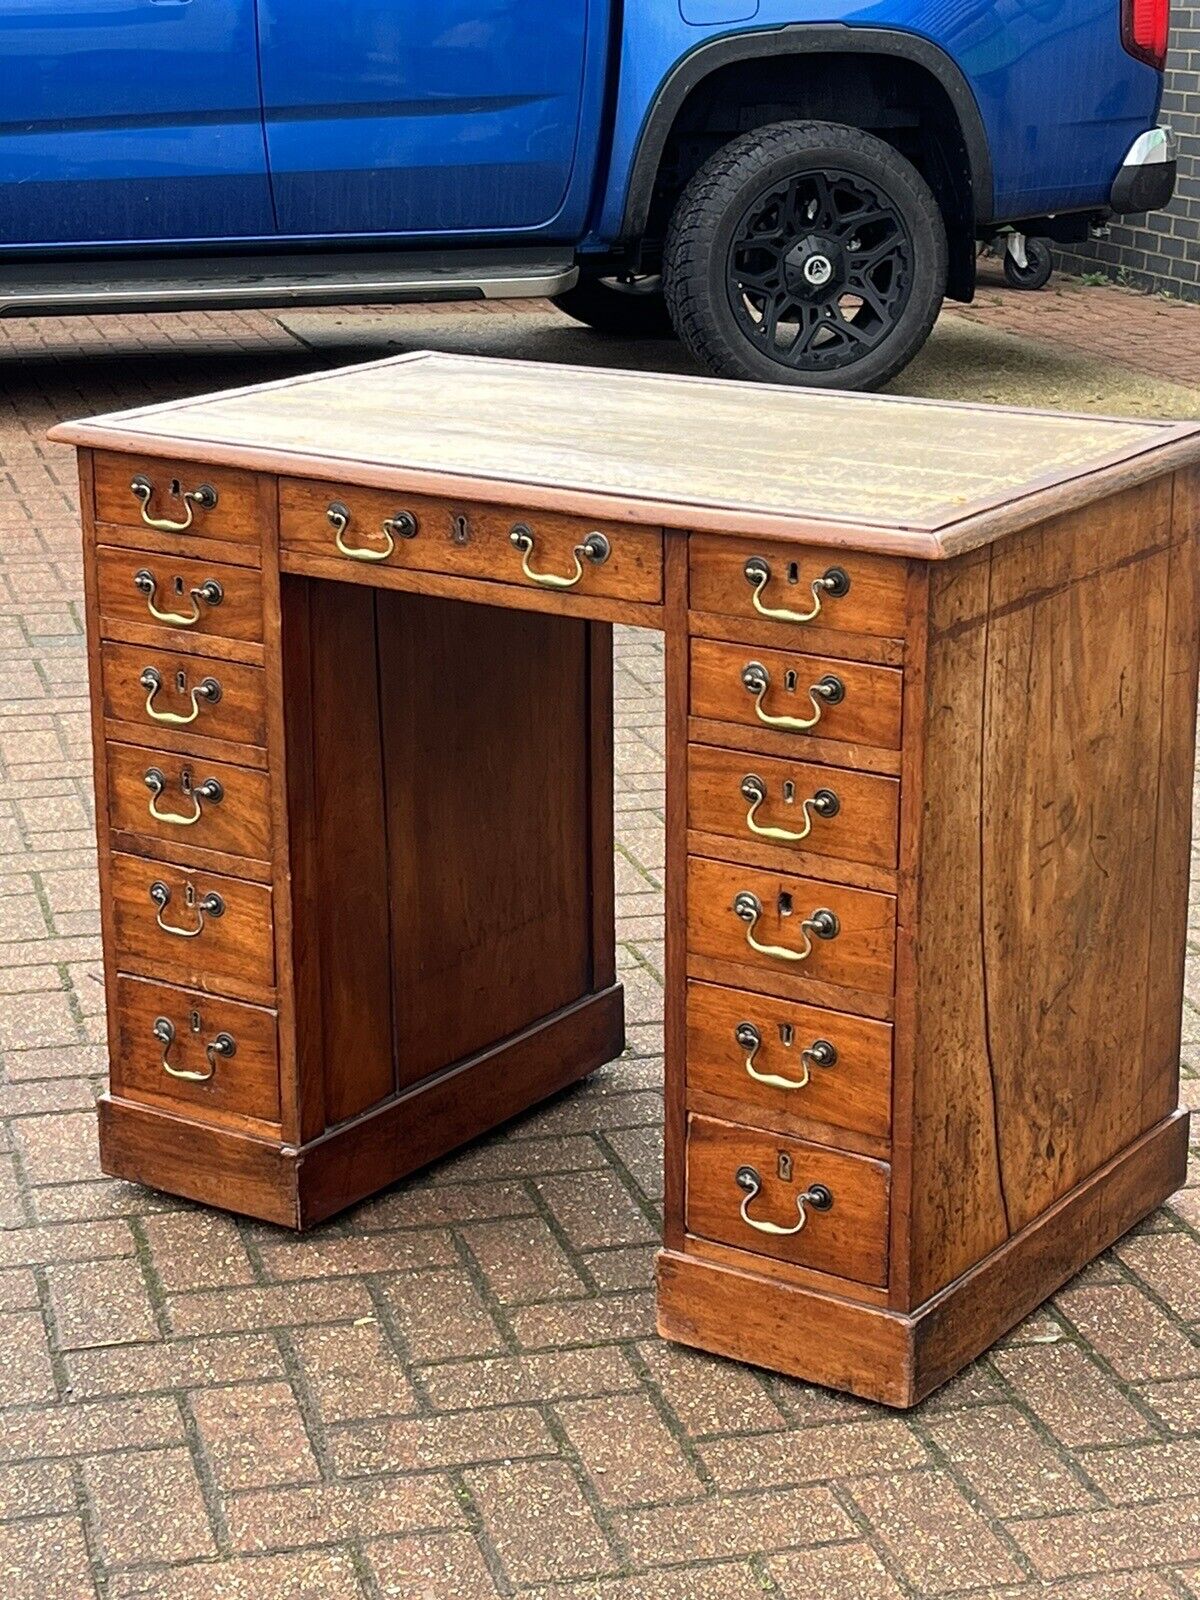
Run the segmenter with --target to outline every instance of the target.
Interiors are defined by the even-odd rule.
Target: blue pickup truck
[[[1111,215],[1162,207],[1175,186],[1175,141],[1157,123],[1170,0],[508,0],[1,0],[0,26],[0,314],[545,295],[592,328],[624,335],[675,333],[717,375],[810,385],[874,388],[895,375],[923,344],[944,297],[972,297],[977,241],[1009,227],[1018,264],[1025,233],[1076,241]]]

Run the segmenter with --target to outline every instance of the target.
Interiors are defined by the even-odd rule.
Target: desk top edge
[[[479,499],[646,525],[771,538],[927,560],[945,559],[1182,467],[1200,463],[1200,423],[1101,417],[915,398],[775,388],[673,374],[629,374],[608,369],[412,352],[376,362],[334,369],[58,424],[48,438],[82,448],[154,455],[407,492]],[[634,486],[614,490],[556,472],[513,470],[472,471],[294,443],[218,438],[198,424],[217,409],[270,404],[272,397],[324,383],[343,387],[394,368],[416,364],[429,373],[485,369],[523,387],[550,391],[580,379],[593,390],[633,382],[634,391],[707,390],[721,401],[777,407],[780,412],[833,410],[841,423],[847,406],[898,420],[897,406],[911,418],[942,412],[960,423],[964,413],[1012,416],[1023,426],[1077,424],[1108,447],[1072,463],[1030,473],[1002,490],[979,494],[959,504],[933,503],[927,515],[870,517],[833,510],[757,505],[713,495],[659,494]]]

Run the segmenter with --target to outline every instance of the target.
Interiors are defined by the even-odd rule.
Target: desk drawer
[[[214,761],[109,741],[106,748],[109,815],[112,830],[157,839],[168,845],[176,842],[264,862],[270,861],[272,830],[269,778],[265,772]]]
[[[859,553],[775,542],[693,534],[689,542],[689,604],[694,611],[726,614],[750,621],[768,620],[777,624],[782,637],[795,636],[810,627],[900,639],[905,636],[906,567],[903,561]]]
[[[898,669],[696,638],[691,641],[690,708],[693,716],[730,723],[744,728],[898,750],[900,746],[902,674]]]
[[[271,991],[275,981],[271,890],[266,886],[117,853],[112,857],[113,933],[118,968],[210,990],[220,990],[229,980],[240,990]]]
[[[695,830],[749,843],[759,843],[893,869],[897,858],[899,785],[897,780],[840,768],[753,755],[693,744],[688,748],[688,825]]]
[[[261,545],[256,479],[251,473],[223,467],[211,467],[171,459],[143,458],[136,455],[98,453],[94,459],[94,501],[96,522],[108,525],[108,538],[115,538],[118,527],[133,530],[129,542],[136,543],[138,530],[180,540],[180,548],[190,548],[192,541],[212,539],[257,546]]]
[[[353,566],[357,563],[383,565],[545,589],[555,593],[587,595],[657,604],[662,598],[662,530],[593,521],[569,516],[287,479],[280,486],[281,547]]]
[[[692,955],[738,963],[764,972],[890,995],[894,983],[895,901],[894,896],[690,856],[688,863],[687,909],[688,949]]]
[[[101,649],[104,716],[139,727],[152,741],[161,728],[207,738],[265,748],[266,740],[264,673],[259,668],[148,646],[104,642]]]
[[[711,1118],[692,1115],[688,1126],[686,1227],[694,1235],[875,1286],[886,1284],[890,1170],[884,1163]]]
[[[110,638],[112,627],[133,625],[164,630],[167,634],[199,638],[212,637],[259,644],[263,638],[262,576],[257,569],[208,562],[199,554],[164,555],[107,546],[98,548],[96,559],[102,635]]]
[[[758,1108],[764,1113],[800,1117],[880,1138],[889,1137],[891,1120],[892,1028],[888,1023],[705,983],[689,982],[687,994],[687,1094],[706,1094]]]
[[[281,1115],[276,1015],[273,1011],[145,980],[120,975],[116,984],[117,1056],[112,1065],[112,1092],[126,1098],[154,1104],[190,1117],[227,1123],[248,1120],[278,1124]]]

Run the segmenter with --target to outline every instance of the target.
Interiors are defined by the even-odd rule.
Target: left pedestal
[[[85,452],[80,457],[111,1077],[100,1111],[102,1165],[108,1173],[287,1226],[304,1227],[383,1187],[582,1077],[623,1048],[623,1007],[613,950],[611,632],[609,625],[380,589],[278,573],[276,480],[237,470]]]

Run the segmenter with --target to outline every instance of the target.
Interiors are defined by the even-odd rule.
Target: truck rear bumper
[[[1110,199],[1111,211],[1120,215],[1160,209],[1169,203],[1175,188],[1177,160],[1177,141],[1171,129],[1160,126],[1142,133],[1129,149],[1113,184]]]

